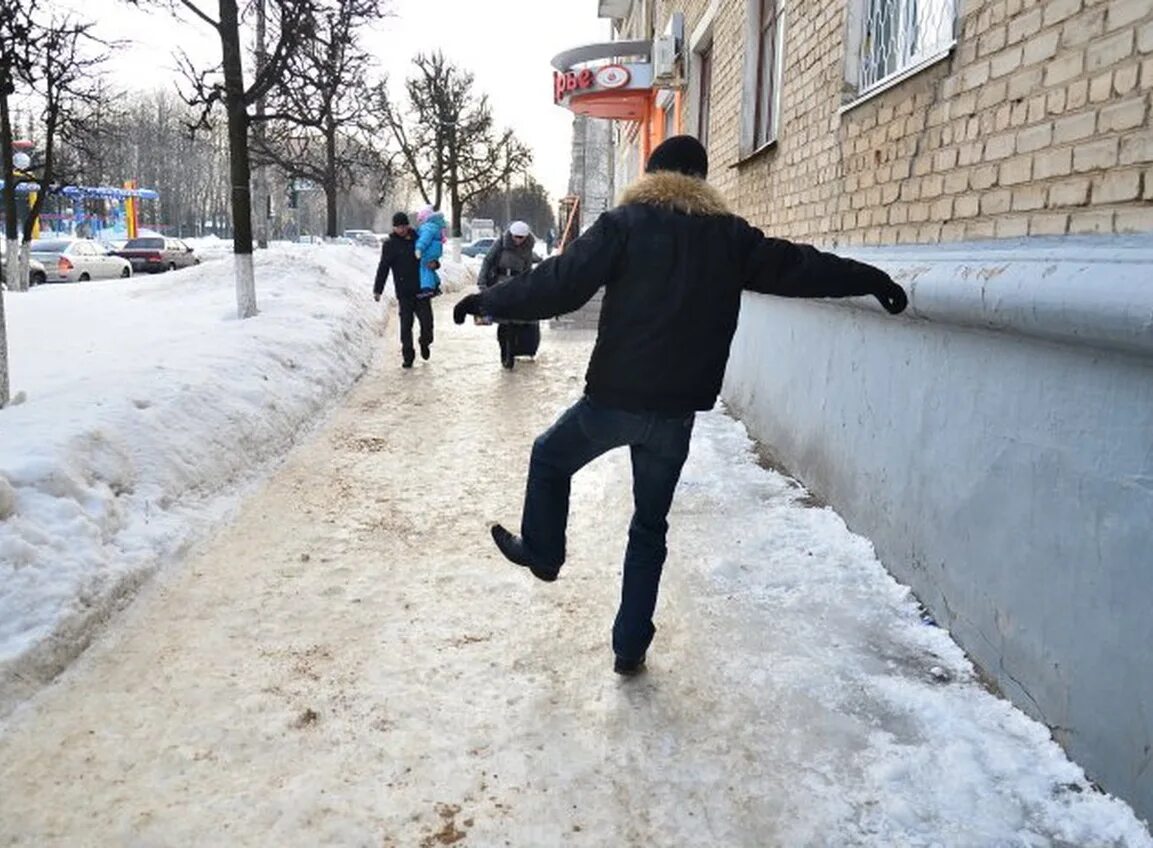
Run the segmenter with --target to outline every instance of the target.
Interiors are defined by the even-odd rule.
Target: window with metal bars
[[[955,44],[955,25],[957,0],[859,0],[861,13],[858,32],[859,54],[856,58],[856,85],[858,96],[880,87],[902,74],[943,55]]]

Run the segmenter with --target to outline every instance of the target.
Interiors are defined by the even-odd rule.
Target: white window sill
[[[940,62],[949,58],[956,44],[955,40],[937,52],[929,55],[914,64],[883,79],[852,101],[839,108],[838,115],[840,116],[860,106],[917,74]]]
[[[767,151],[776,147],[777,143],[777,139],[775,138],[766,142],[749,152],[741,155],[738,160],[728,167],[732,168],[738,168],[758,158]]]

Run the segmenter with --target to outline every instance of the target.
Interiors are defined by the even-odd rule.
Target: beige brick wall
[[[841,115],[845,54],[846,2],[787,2],[780,128],[777,145],[739,162],[740,108],[747,0],[720,0],[714,27],[714,74],[710,152],[713,182],[724,190],[738,212],[775,234],[824,243],[899,243],[1065,233],[1153,231],[1153,2],[1149,0],[965,0],[957,45],[950,57]],[[708,0],[661,1],[656,8],[658,27],[674,9],[684,11],[690,33],[709,5]]]

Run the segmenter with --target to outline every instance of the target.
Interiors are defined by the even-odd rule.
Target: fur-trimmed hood
[[[627,188],[620,198],[620,205],[637,203],[662,207],[691,215],[720,215],[731,214],[721,193],[703,180],[671,171],[658,171],[645,174]]]

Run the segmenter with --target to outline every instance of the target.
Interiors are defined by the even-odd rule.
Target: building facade
[[[823,243],[874,244],[919,243],[1043,235],[1153,231],[1153,6],[1146,0],[839,0],[822,4],[790,0],[601,0],[600,13],[612,18],[618,39],[657,41],[683,19],[674,75],[654,84],[643,120],[617,122],[617,185],[636,175],[650,146],[672,132],[691,132],[706,141],[712,163],[712,178],[742,215],[776,234]]]

